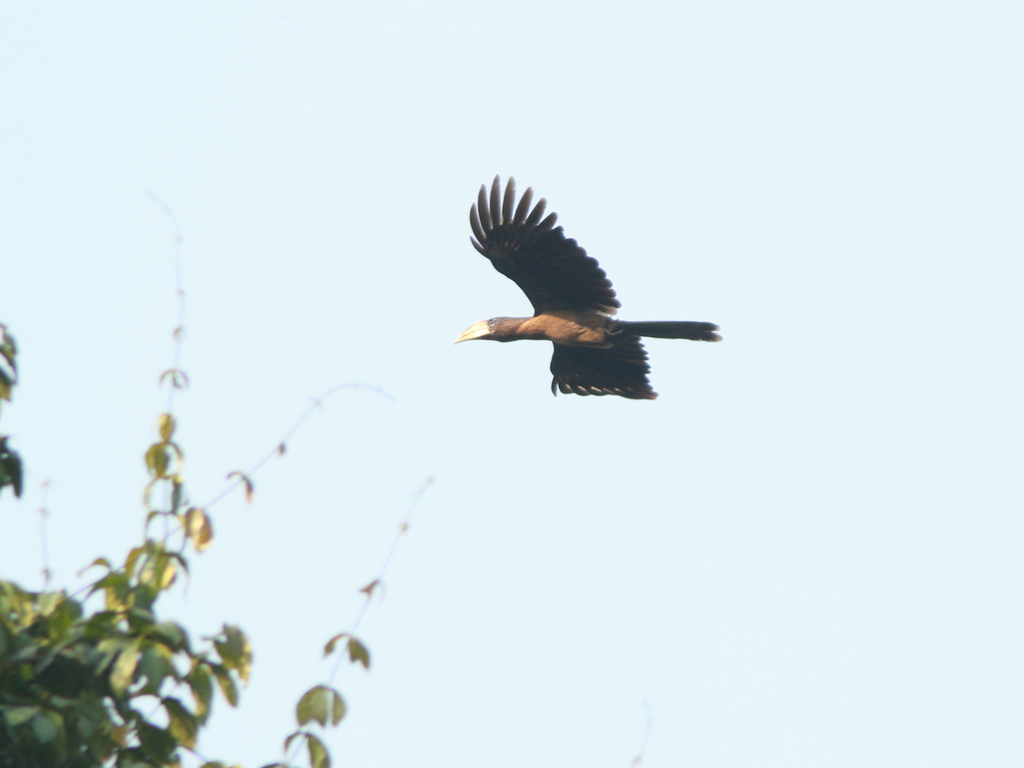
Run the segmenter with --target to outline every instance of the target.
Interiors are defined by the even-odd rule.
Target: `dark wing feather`
[[[610,348],[579,347],[553,344],[554,350],[551,365],[553,394],[557,390],[565,394],[574,393],[580,395],[617,395],[632,399],[654,399],[658,396],[651,388],[647,375],[650,371],[646,350],[640,342],[640,337],[631,337]]]
[[[532,303],[536,314],[556,310],[597,310],[613,314],[620,305],[610,281],[595,259],[587,256],[585,250],[573,239],[565,237],[561,226],[554,226],[558,216],[553,213],[542,219],[547,203],[542,198],[528,215],[533,195],[532,188],[526,191],[519,206],[515,207],[515,181],[510,177],[502,200],[500,178],[496,176],[491,187],[489,199],[485,185],[481,187],[477,203],[471,207],[470,221],[474,236],[471,240],[475,248],[490,260],[497,270],[511,279],[522,289]]]

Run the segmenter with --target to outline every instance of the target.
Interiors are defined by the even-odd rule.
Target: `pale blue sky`
[[[146,190],[166,200],[181,222],[188,309],[183,364],[194,387],[177,401],[190,490],[201,503],[273,445],[314,396],[339,383],[380,385],[397,403],[361,391],[336,394],[258,477],[252,507],[236,495],[212,508],[217,540],[194,564],[192,589],[165,607],[201,635],[230,619],[252,635],[257,667],[237,713],[218,703],[202,753],[253,767],[277,759],[298,696],[330,671],[316,660],[325,639],[348,627],[416,488],[435,476],[388,575],[388,593],[359,631],[374,654],[370,673],[346,668],[338,682],[351,713],[329,740],[338,766],[628,766],[644,735],[644,698],[655,716],[645,766],[1018,766],[1024,759],[1024,542],[1021,417],[1024,250],[1024,8],[1018,3],[398,3],[327,3],[9,4],[0,12],[0,316],[22,344],[22,384],[1,422],[28,464],[25,500],[0,499],[0,574],[39,587],[38,483],[49,478],[50,551],[59,584],[99,554],[120,558],[140,535],[144,452],[166,396],[154,383],[170,362],[175,309],[171,227]],[[475,320],[528,312],[527,299],[469,246],[468,206],[495,172],[534,189],[615,282],[626,319],[693,319],[721,323],[724,343],[649,342],[657,402],[550,396],[549,344],[451,344]]]

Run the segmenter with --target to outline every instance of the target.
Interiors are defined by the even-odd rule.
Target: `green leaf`
[[[327,748],[319,738],[311,733],[307,733],[307,743],[311,768],[330,768],[330,757]]]
[[[168,730],[154,726],[144,721],[137,722],[137,734],[142,747],[146,754],[161,765],[171,762],[178,745],[177,740]]]
[[[175,430],[176,422],[172,414],[167,413],[159,415],[157,422],[157,428],[161,438],[165,442],[169,442]]]
[[[238,626],[225,624],[223,628],[224,641],[215,640],[214,644],[225,666],[236,671],[244,684],[248,680],[252,663],[252,650],[251,643]]]
[[[150,610],[133,607],[128,609],[127,613],[130,629],[133,634],[143,631],[155,625],[155,616]]]
[[[50,640],[56,643],[66,640],[73,623],[80,619],[82,613],[81,606],[74,601],[64,597],[60,592],[62,599],[54,608],[47,622],[47,630]]]
[[[186,536],[190,539],[197,552],[202,552],[209,547],[213,537],[212,524],[204,509],[196,507],[191,507],[186,512],[184,518],[184,527]]]
[[[317,685],[306,692],[300,699],[297,705],[296,712],[297,721],[300,726],[305,726],[310,720],[314,720],[322,726],[326,725],[329,689],[322,685]]]
[[[11,659],[14,662],[32,661],[38,656],[42,655],[44,651],[44,644],[40,641],[29,643],[21,648],[18,652],[13,655]]]
[[[148,546],[142,545],[130,550],[126,558],[124,565],[125,573],[129,579],[134,575],[136,566],[140,557],[146,554],[148,550]],[[150,542],[147,539],[147,544]]]
[[[16,358],[17,354],[17,346],[14,337],[9,334],[5,324],[0,323],[0,354],[6,361],[11,368],[13,373],[17,372]]]
[[[46,711],[41,711],[31,722],[33,733],[40,744],[46,744],[50,742],[58,740],[63,734],[62,724],[58,722],[56,718],[51,716],[57,713]]]
[[[173,663],[173,652],[166,646],[159,642],[147,641],[143,642],[141,660],[137,668],[139,676],[145,676],[147,682],[138,692],[145,694],[158,695],[164,680],[169,677],[177,682],[179,675]]]
[[[100,589],[105,590],[106,606],[107,610],[120,610],[126,607],[125,602],[128,598],[130,591],[128,576],[122,572],[113,572],[91,585],[90,594]]]
[[[332,726],[337,726],[346,714],[347,709],[344,701],[339,693],[335,690],[331,688],[332,702],[330,717]]]
[[[175,652],[184,650],[186,653],[190,653],[190,646],[189,637],[187,631],[179,625],[171,621],[164,621],[154,625],[150,633],[150,637],[158,640]]]
[[[23,472],[21,459],[19,454],[7,446],[7,436],[0,436],[0,490],[7,485],[11,486],[16,497],[20,498],[23,490]]]
[[[213,692],[211,674],[208,666],[202,663],[195,663],[193,668],[185,678],[191,689],[195,703],[196,715],[200,723],[204,723],[209,715]]]
[[[37,600],[37,604],[40,615],[45,616],[50,616],[64,600],[65,596],[62,592],[50,592],[41,594]]]
[[[335,689],[322,685],[317,685],[306,692],[299,700],[296,710],[296,716],[300,726],[304,726],[313,720],[325,728],[329,720],[335,727],[346,714],[346,706],[341,696]]]
[[[174,553],[167,552],[162,543],[149,541],[147,556],[144,560],[138,574],[139,584],[151,588],[153,600],[158,592],[169,588],[175,581],[177,573],[175,562],[181,562],[180,558]],[[136,605],[147,609],[152,600],[147,601],[141,600],[139,595],[136,595]],[[143,592],[136,588],[136,592]]]
[[[145,455],[145,462],[147,467],[154,476],[161,479],[166,477],[170,462],[170,456],[164,443],[154,443],[147,451]]]
[[[221,665],[211,663],[209,666],[223,694],[233,708],[237,706],[238,700],[237,688],[227,668]]]
[[[131,645],[132,641],[122,637],[106,637],[98,642],[97,646],[97,650],[100,655],[101,661],[96,666],[97,671],[102,671],[120,653]]]
[[[171,734],[181,745],[191,749],[195,748],[199,726],[196,717],[184,707],[177,698],[167,697],[162,700],[169,718],[168,728]]]
[[[15,727],[28,721],[41,711],[40,706],[19,706],[17,707],[3,708],[3,716],[9,726]]]
[[[87,639],[96,641],[100,641],[108,637],[116,631],[115,628],[120,618],[120,614],[115,611],[101,611],[92,615],[87,621],[84,626],[84,634]]]
[[[91,734],[97,732],[103,732],[109,730],[111,724],[110,715],[102,703],[98,700],[80,697],[73,701],[71,708],[74,710],[78,728],[88,739]]]
[[[351,663],[361,662],[365,669],[368,669],[370,664],[370,658],[368,649],[355,637],[349,637],[348,648]]]
[[[125,690],[132,681],[140,656],[139,646],[133,643],[120,653],[110,673],[110,684],[117,695],[122,696]]]
[[[166,590],[173,584],[177,577],[177,570],[174,561],[169,558],[159,560],[158,577],[156,583],[160,590]]]

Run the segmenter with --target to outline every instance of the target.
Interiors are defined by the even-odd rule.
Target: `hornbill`
[[[554,212],[543,218],[546,203],[543,198],[530,210],[534,192],[529,187],[515,207],[515,181],[510,177],[502,199],[500,177],[494,177],[488,201],[486,185],[481,186],[477,203],[470,208],[470,222],[475,238],[471,238],[472,245],[501,273],[511,279],[523,290],[536,312],[529,318],[498,317],[474,323],[456,341],[487,339],[504,342],[526,339],[550,340],[554,348],[550,369],[553,375],[552,394],[617,395],[632,399],[656,399],[647,376],[650,369],[641,337],[671,338],[715,342],[722,340],[714,323],[683,321],[653,322],[626,322],[612,317],[621,305],[606,274],[574,239],[566,238]]]

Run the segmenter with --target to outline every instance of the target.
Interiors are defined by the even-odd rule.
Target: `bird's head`
[[[455,343],[476,339],[483,339],[499,341],[509,341],[514,340],[514,335],[521,320],[520,318],[497,317],[477,322],[471,326],[456,339]]]

